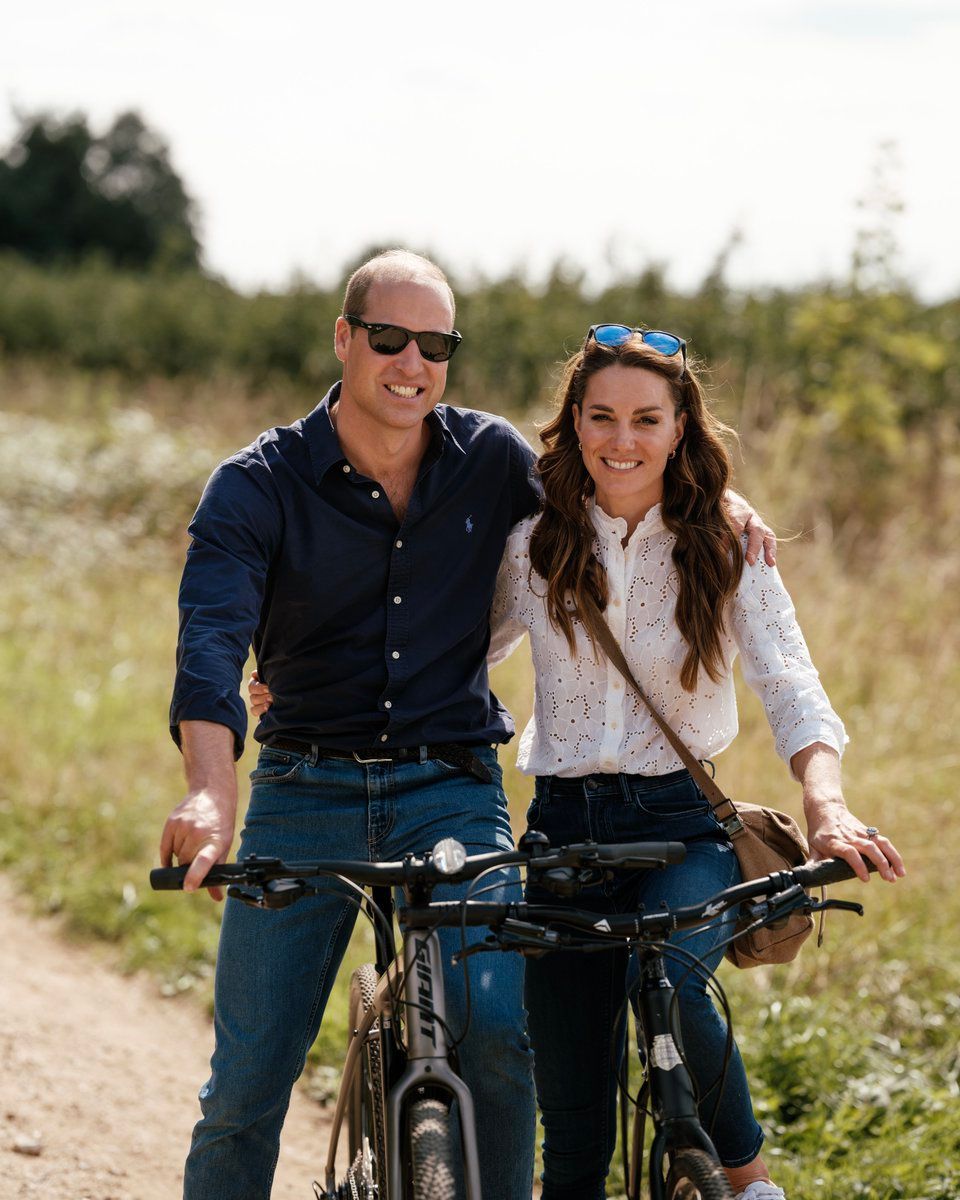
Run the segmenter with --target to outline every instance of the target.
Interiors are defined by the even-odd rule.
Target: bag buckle
[[[744,832],[744,824],[735,810],[730,816],[720,822],[721,827],[731,840],[735,838]]]

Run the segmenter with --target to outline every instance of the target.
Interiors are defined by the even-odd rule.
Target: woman
[[[821,687],[778,573],[761,561],[749,567],[721,502],[731,473],[719,422],[711,415],[679,337],[608,325],[592,327],[581,350],[567,362],[558,393],[558,415],[541,433],[544,510],[513,530],[502,563],[492,618],[492,661],[502,657],[529,632],[536,676],[535,711],[521,739],[517,764],[537,781],[527,820],[557,844],[593,837],[598,841],[684,840],[689,848],[684,864],[648,874],[631,873],[582,893],[571,903],[603,911],[693,903],[740,880],[736,858],[705,800],[632,691],[593,647],[575,615],[579,598],[592,591],[648,696],[696,756],[705,759],[727,747],[738,729],[731,668],[739,650],[745,676],[764,703],[779,751],[802,786],[809,841],[816,857],[844,856],[865,880],[860,854],[872,859],[888,881],[904,872],[898,851],[846,810],[840,783],[839,758],[846,736]],[[527,999],[544,1136],[543,1200],[601,1198],[616,1139],[616,1068],[625,1032],[618,1018],[630,980],[626,954],[550,955],[527,962]],[[763,1136],[754,1116],[742,1063],[736,1049],[718,1096],[727,1033],[699,978],[668,960],[668,972],[678,992],[682,1038],[701,1098],[700,1112],[739,1200],[783,1200],[759,1154]],[[708,929],[683,944],[714,969],[722,954],[720,929]],[[270,703],[267,689],[254,683],[250,691],[255,713]]]
[[[530,635],[536,678],[535,712],[521,739],[517,765],[537,781],[527,820],[553,843],[674,838],[688,843],[687,860],[664,871],[625,874],[570,903],[614,911],[691,903],[740,881],[737,859],[705,800],[633,691],[594,648],[575,615],[581,596],[591,591],[653,704],[698,758],[706,759],[727,747],[738,729],[731,665],[739,650],[745,677],[764,703],[779,751],[802,786],[808,837],[815,857],[844,856],[866,880],[860,854],[873,860],[887,881],[904,872],[894,846],[849,813],[842,797],[839,762],[846,735],[819,682],[778,573],[761,560],[748,567],[721,501],[731,473],[719,423],[709,411],[680,337],[607,324],[592,327],[581,350],[567,362],[558,393],[558,413],[541,434],[545,509],[513,530],[502,565],[492,620],[496,657],[525,631]],[[625,1034],[615,1026],[630,979],[627,956],[558,954],[528,961],[526,991],[544,1136],[544,1200],[601,1198],[616,1138],[616,1073],[609,1048]],[[700,1112],[739,1200],[784,1200],[759,1153],[764,1136],[755,1119],[740,1054],[735,1049],[721,1097],[716,1086],[723,1067],[726,1030],[699,977],[668,959],[668,974],[678,988],[682,1041],[699,1090]],[[683,942],[713,970],[722,955],[723,932],[715,926]]]

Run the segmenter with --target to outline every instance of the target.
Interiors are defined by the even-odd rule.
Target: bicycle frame
[[[638,1001],[641,1028],[654,1115],[655,1133],[650,1148],[648,1164],[650,1200],[665,1200],[663,1164],[666,1155],[675,1150],[686,1148],[703,1150],[714,1158],[718,1157],[713,1143],[700,1124],[692,1080],[683,1060],[683,1051],[674,997],[676,992],[667,979],[663,955],[657,951],[641,951]],[[631,1164],[631,1177],[628,1183],[628,1195],[631,1199],[640,1195],[639,1182],[642,1163],[635,1158]],[[642,1119],[639,1107],[634,1121]]]
[[[395,1030],[394,998],[402,993],[401,1007],[405,1007],[406,1065],[400,1077],[392,1082],[385,1070],[388,1161],[386,1165],[388,1193],[382,1200],[402,1200],[403,1189],[402,1134],[404,1109],[417,1090],[426,1087],[457,1100],[466,1200],[481,1200],[479,1162],[472,1097],[466,1084],[450,1066],[446,1004],[439,939],[435,928],[407,930],[401,953],[384,967],[380,957],[393,947],[383,931],[377,926],[378,978],[374,1001],[357,1030],[352,1031],[332,1123],[325,1173],[327,1190],[333,1192],[336,1186],[336,1156],[349,1096],[364,1045],[376,1021],[388,1038]]]

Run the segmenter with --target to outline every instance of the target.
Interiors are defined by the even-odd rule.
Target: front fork
[[[464,1177],[467,1200],[481,1200],[479,1167],[472,1097],[465,1083],[452,1069],[448,1060],[449,1049],[446,1026],[438,1018],[446,1019],[442,965],[439,941],[436,932],[407,929],[404,941],[404,1006],[408,1063],[402,1075],[389,1093],[387,1107],[388,1137],[388,1175],[391,1200],[400,1200],[403,1194],[401,1143],[403,1110],[414,1100],[414,1092],[421,1087],[440,1090],[458,1102]]]
[[[713,1143],[700,1124],[693,1082],[682,1058],[682,1045],[674,990],[667,977],[663,955],[654,954],[641,959],[638,1001],[649,1083],[649,1093],[653,1109],[655,1133],[650,1149],[649,1178],[651,1200],[665,1200],[663,1164],[666,1155],[682,1148],[699,1148],[719,1161]],[[634,1180],[631,1187],[631,1195],[639,1195],[639,1176],[642,1166],[636,1161],[633,1165]]]

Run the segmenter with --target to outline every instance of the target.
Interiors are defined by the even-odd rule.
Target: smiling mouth
[[[411,386],[405,386],[393,384],[386,384],[385,387],[394,395],[400,398],[411,399],[422,393],[424,389]]]
[[[601,461],[607,466],[615,470],[622,471],[632,470],[640,465],[639,460],[618,461],[602,458]]]

